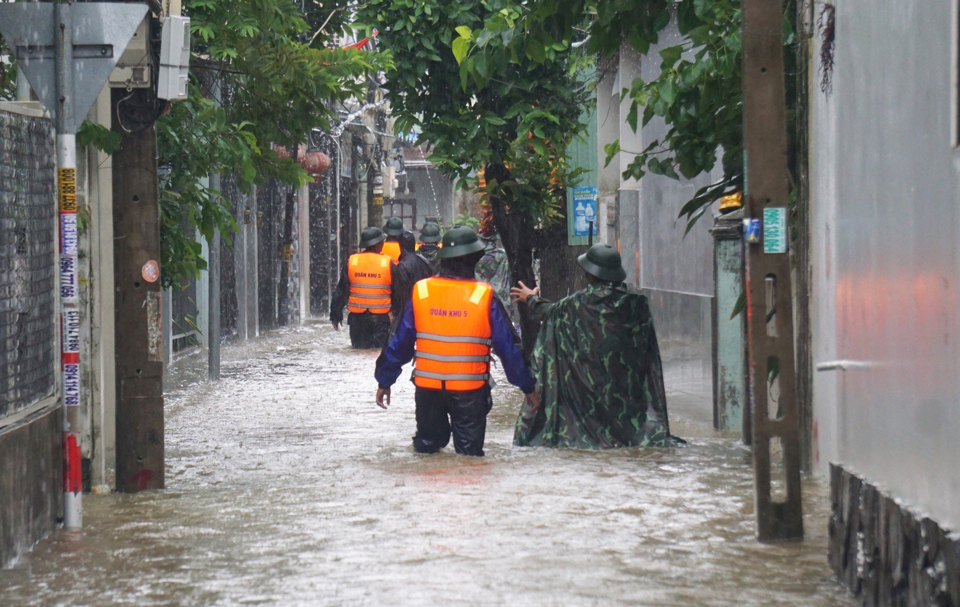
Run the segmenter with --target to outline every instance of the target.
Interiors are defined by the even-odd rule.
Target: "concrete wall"
[[[412,168],[407,170],[407,179],[410,185],[410,194],[396,192],[397,198],[415,198],[417,202],[417,229],[421,227],[427,217],[440,217],[443,225],[450,226],[457,217],[454,207],[454,189],[452,181],[442,175],[436,169]]]
[[[61,436],[61,410],[57,398],[52,398],[33,414],[13,424],[0,428],[0,568],[12,565],[18,557],[30,550],[34,544],[47,535],[58,524],[62,491]]]
[[[57,526],[62,492],[60,447],[63,427],[58,394],[60,353],[57,324],[56,184],[54,170],[55,153],[52,124],[34,104],[0,103],[0,270],[0,350],[4,356],[0,368],[0,552],[0,568],[9,565]]]
[[[114,319],[114,261],[112,157],[89,145],[85,153],[78,153],[78,173],[79,199],[90,211],[89,227],[80,234],[81,260],[81,297],[83,309],[81,331],[83,426],[81,442],[84,459],[90,460],[90,482],[92,486],[110,487],[114,486],[115,456],[115,421],[116,399]],[[110,128],[110,88],[104,88],[87,118]]]
[[[920,0],[837,0],[836,4],[836,43],[832,90],[828,96],[815,85],[812,106],[813,247],[815,363],[844,359],[860,363],[857,369],[815,375],[815,418],[820,447],[820,467],[834,460],[908,506],[925,513],[947,529],[960,530],[960,405],[960,330],[957,313],[960,248],[957,241],[960,158],[954,144],[956,46],[957,10],[955,3]],[[824,41],[818,38],[815,59]]]
[[[693,197],[697,189],[714,181],[712,174],[689,181],[648,174],[639,181],[619,179],[617,235],[629,281],[647,294],[650,299],[665,365],[667,389],[688,391],[712,400],[711,311],[713,292],[713,241],[708,229],[713,225],[712,213],[707,213],[685,238],[686,220],[677,218],[682,205]],[[649,82],[659,75],[658,49],[679,44],[682,40],[674,24],[661,35],[659,44],[643,60],[627,45],[621,47],[614,74],[612,66],[601,64],[598,91],[598,127],[601,168],[604,160],[603,146],[619,135],[622,150],[610,163],[622,173],[635,157],[630,151],[642,150],[651,142],[664,136],[667,128],[658,117],[634,134],[625,120],[630,108],[629,100],[619,101],[618,93],[638,76]],[[600,197],[609,197],[613,174],[609,166],[600,170]]]

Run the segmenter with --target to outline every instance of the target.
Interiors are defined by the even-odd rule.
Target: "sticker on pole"
[[[148,260],[142,267],[141,273],[143,280],[149,283],[155,283],[160,277],[160,269],[158,263],[154,260]]]
[[[59,168],[59,187],[58,192],[60,211],[62,213],[77,213],[76,188],[76,169],[69,167]]]
[[[78,274],[77,257],[73,256],[61,256],[60,261],[60,295],[63,303],[77,303],[78,299]]]
[[[80,406],[80,387],[81,383],[80,374],[80,365],[77,363],[63,364],[63,394],[65,407]]]
[[[787,252],[787,231],[786,208],[782,207],[772,207],[763,210],[763,251],[767,254],[781,254]]]
[[[60,219],[61,255],[70,256],[74,256],[78,255],[78,230],[77,215],[74,213],[65,213],[60,215]]]
[[[62,325],[63,337],[62,352],[64,355],[71,354],[79,354],[80,350],[80,312],[75,309],[67,309],[62,312]]]

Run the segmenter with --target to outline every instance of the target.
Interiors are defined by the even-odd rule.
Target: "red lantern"
[[[332,162],[329,156],[321,152],[310,152],[299,156],[301,165],[307,172],[310,176],[317,176],[323,174],[331,168]]]

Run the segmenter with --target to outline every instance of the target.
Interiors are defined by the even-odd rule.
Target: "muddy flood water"
[[[351,351],[346,334],[317,323],[224,350],[223,381],[213,385],[194,378],[203,361],[182,361],[170,373],[167,404],[167,490],[139,495],[85,496],[85,525],[81,533],[56,532],[10,570],[0,571],[0,605],[6,607],[71,605],[560,605],[853,605],[853,601],[832,578],[826,560],[828,502],[826,484],[808,480],[804,486],[807,540],[801,544],[761,545],[754,540],[750,452],[734,438],[712,432],[704,403],[673,390],[669,402],[673,433],[690,440],[689,447],[675,450],[562,451],[513,448],[511,435],[521,395],[501,379],[487,431],[486,459],[465,458],[447,451],[430,457],[414,453],[409,442],[415,428],[412,385],[401,379],[388,412],[374,406],[373,353]]]

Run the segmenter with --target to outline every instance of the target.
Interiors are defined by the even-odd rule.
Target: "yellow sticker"
[[[418,298],[422,300],[429,296],[427,282],[424,280],[417,283]]]
[[[478,284],[475,289],[469,301],[473,304],[479,304],[485,293],[487,286],[482,284]]]
[[[382,267],[388,267],[392,260],[389,256],[382,256],[380,261]]]
[[[351,256],[350,260],[350,264],[351,266],[355,266],[358,265],[359,260],[358,257],[354,256]]]
[[[65,213],[73,213],[77,212],[76,194],[76,168],[61,168],[58,173],[59,181],[59,202],[60,212]]]

